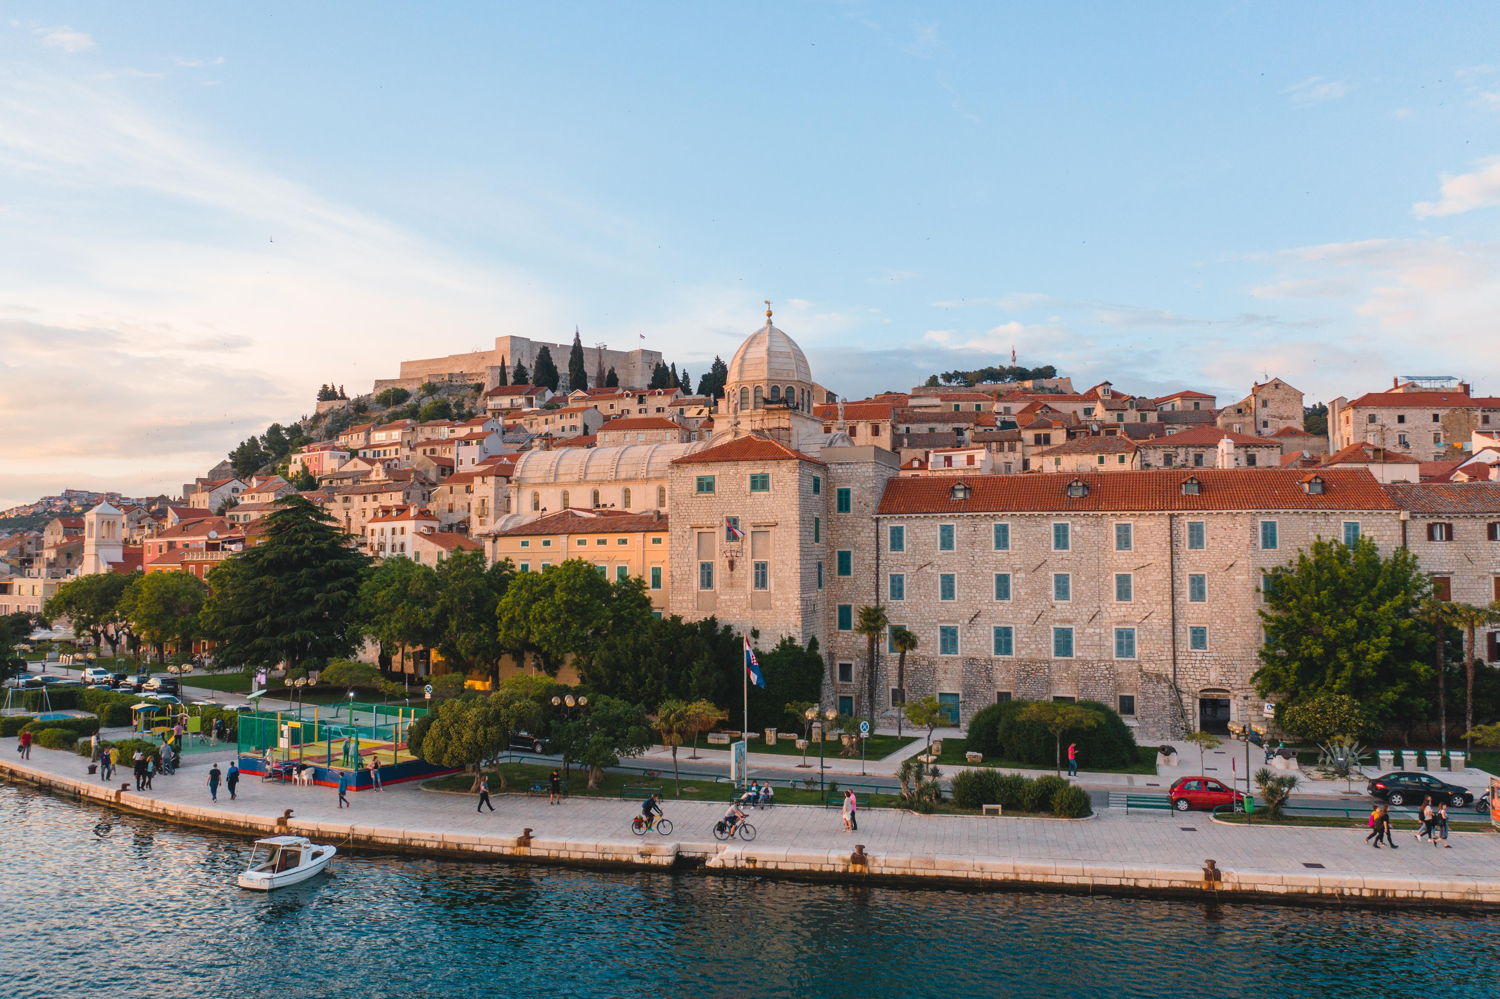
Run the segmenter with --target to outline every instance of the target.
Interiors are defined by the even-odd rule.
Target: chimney
[[[1235,468],[1235,446],[1233,440],[1226,435],[1219,440],[1218,447],[1217,467],[1223,469]]]
[[[1472,393],[1470,384],[1466,382],[1459,382],[1458,389],[1461,395],[1470,396]]]
[[[1393,380],[1392,389],[1399,387],[1399,378],[1393,375]]]

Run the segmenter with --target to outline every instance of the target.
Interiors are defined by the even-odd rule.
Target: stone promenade
[[[676,826],[672,836],[635,837],[628,828],[638,803],[613,799],[568,799],[558,806],[518,793],[495,796],[496,812],[475,813],[475,796],[430,791],[411,784],[352,795],[352,807],[339,810],[333,790],[241,780],[237,802],[221,789],[217,804],[209,802],[205,757],[172,777],[158,776],[153,792],[120,791],[130,775],[118,773],[109,786],[86,774],[87,762],[77,755],[34,748],[29,762],[18,759],[13,738],[0,740],[0,776],[53,786],[58,792],[175,821],[252,836],[265,834],[285,808],[295,810],[288,830],[321,841],[379,849],[539,861],[662,867],[697,862],[722,871],[847,879],[935,879],[972,884],[1128,893],[1245,895],[1500,906],[1500,834],[1454,832],[1451,850],[1416,844],[1410,832],[1396,834],[1400,850],[1374,850],[1363,842],[1363,829],[1249,828],[1217,824],[1203,814],[1158,813],[1125,815],[1108,809],[1089,821],[919,815],[884,809],[863,810],[858,833],[845,833],[836,809],[784,805],[750,814],[759,834],[753,842],[716,843],[710,831],[724,804],[667,801],[663,809]],[[1220,886],[1205,885],[1201,865],[1212,857],[1223,874]],[[868,859],[850,858],[858,843]]]

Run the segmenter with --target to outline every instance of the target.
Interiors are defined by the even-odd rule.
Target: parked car
[[[166,703],[177,704],[182,704],[181,700],[176,696],[172,694],[162,693],[150,693],[143,696],[143,700]]]
[[[1171,786],[1168,793],[1173,809],[1180,811],[1199,809],[1211,810],[1222,805],[1241,805],[1246,797],[1243,792],[1233,790],[1217,779],[1204,776],[1188,776],[1177,779]]]
[[[130,678],[130,674],[126,672],[121,671],[111,673],[110,677],[114,684],[119,684],[125,682]]]
[[[540,754],[548,754],[552,751],[549,740],[539,737],[535,737],[525,732],[517,732],[512,734],[509,743],[509,748],[517,751]]]
[[[69,677],[55,678],[48,686],[51,688],[64,688],[81,687],[86,686],[84,682],[78,679]]]
[[[101,667],[91,667],[86,669],[82,673],[81,678],[84,683],[91,685],[111,681],[111,676],[110,671]]]
[[[144,682],[142,689],[146,691],[177,693],[180,688],[180,683],[176,678],[163,676],[152,676]]]
[[[1435,804],[1445,802],[1455,807],[1462,807],[1474,801],[1474,795],[1464,787],[1442,781],[1426,773],[1414,772],[1392,772],[1372,779],[1367,786],[1367,793],[1392,805],[1399,806],[1407,804],[1420,805],[1425,797],[1431,796]]]

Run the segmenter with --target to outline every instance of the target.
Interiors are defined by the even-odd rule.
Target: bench
[[[1169,798],[1165,795],[1130,794],[1125,792],[1111,791],[1109,795],[1108,804],[1110,808],[1120,808],[1128,814],[1131,809],[1144,810],[1171,810],[1172,806]]]
[[[633,784],[625,784],[622,788],[622,794],[627,797],[639,797],[644,798],[661,792],[661,788],[655,785]]]
[[[981,804],[981,815],[988,815],[1003,816],[1003,804]]]

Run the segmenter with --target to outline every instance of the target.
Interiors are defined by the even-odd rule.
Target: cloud
[[[67,25],[51,26],[34,25],[32,29],[45,46],[70,53],[89,51],[96,47],[96,43],[89,34],[77,31]]]
[[[1286,87],[1282,92],[1295,104],[1305,106],[1343,98],[1353,89],[1352,85],[1343,80],[1330,80],[1320,76],[1312,76]]]
[[[1420,219],[1449,216],[1500,205],[1500,157],[1492,157],[1477,162],[1477,169],[1465,174],[1443,175],[1440,187],[1441,199],[1434,201],[1417,202],[1413,207],[1413,214]]]
[[[918,58],[931,58],[942,46],[937,23],[916,24],[912,26],[910,38],[902,47],[903,51]]]
[[[1355,289],[1348,282],[1334,279],[1287,279],[1251,288],[1248,293],[1255,298],[1294,299],[1325,298],[1344,296],[1352,293]]]
[[[1051,296],[1045,294],[1028,292],[1013,292],[1002,296],[989,298],[982,297],[941,300],[928,303],[934,308],[945,308],[988,307],[1010,310],[1034,308],[1054,302]]]
[[[222,65],[225,63],[225,59],[222,55],[210,58],[175,58],[172,63],[178,67],[189,68],[198,68]]]

